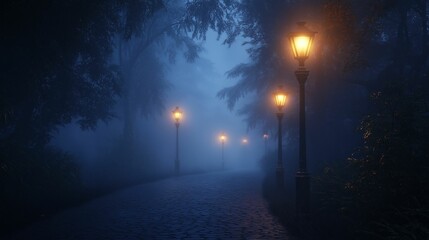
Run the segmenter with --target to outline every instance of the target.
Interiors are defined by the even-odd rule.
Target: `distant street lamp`
[[[225,168],[224,152],[224,144],[226,140],[226,135],[223,133],[222,133],[219,138],[220,142],[221,140],[222,150],[222,170],[226,169]]]
[[[300,140],[299,143],[299,169],[296,175],[296,204],[297,216],[302,217],[309,213],[310,183],[310,177],[307,171],[306,160],[306,142],[305,99],[305,86],[309,73],[304,64],[306,59],[308,59],[316,32],[310,30],[305,26],[305,22],[298,22],[296,31],[289,33],[289,39],[294,57],[299,63],[298,69],[295,71],[295,75],[299,83],[300,91],[299,93],[300,97],[299,124],[300,128],[299,135]]]
[[[243,144],[247,144],[248,143],[248,139],[247,138],[243,138],[242,141]]]
[[[265,133],[264,135],[263,133],[264,145],[264,152],[266,158],[267,152],[267,141],[269,137],[269,135]]]
[[[285,105],[287,100],[287,96],[284,92],[281,86],[280,86],[277,91],[274,95],[274,100],[276,105],[278,109],[277,115],[278,121],[278,158],[277,162],[276,175],[277,185],[280,189],[284,187],[284,173],[282,155],[282,119],[284,114],[283,112],[283,108]]]
[[[179,153],[179,128],[180,122],[182,118],[182,111],[180,111],[179,107],[177,107],[171,112],[173,113],[173,117],[175,121],[176,131],[176,152],[175,167],[175,171],[178,176],[180,170]]]

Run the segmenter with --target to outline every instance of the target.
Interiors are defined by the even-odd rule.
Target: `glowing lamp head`
[[[290,42],[294,58],[299,61],[299,66],[304,66],[304,64],[305,60],[309,57],[310,53],[310,52],[316,32],[311,31],[305,26],[306,22],[298,22],[297,24],[298,26],[296,31],[290,33],[288,37]]]
[[[274,99],[275,103],[278,108],[278,109],[280,113],[287,102],[288,98],[287,94],[283,91],[282,87],[280,86],[277,91],[274,95]]]
[[[177,124],[178,123],[179,123],[182,118],[182,113],[179,108],[180,107],[176,107],[172,112],[173,113],[173,117]]]
[[[223,144],[226,140],[226,135],[222,133],[219,137],[219,139]]]
[[[267,140],[269,136],[268,134],[264,134],[263,137],[266,141]]]
[[[243,144],[247,144],[248,143],[248,139],[247,138],[243,138],[242,141]]]

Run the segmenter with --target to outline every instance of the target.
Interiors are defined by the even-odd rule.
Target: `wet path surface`
[[[257,172],[231,172],[228,171],[179,177],[131,187],[94,200],[78,207],[69,209],[49,219],[36,223],[9,239],[291,239],[282,225],[269,212],[267,204],[263,198],[261,192],[262,175]]]

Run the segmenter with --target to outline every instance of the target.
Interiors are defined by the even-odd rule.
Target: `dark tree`
[[[16,141],[28,146],[43,145],[49,140],[50,133],[58,126],[77,120],[82,128],[93,128],[99,120],[108,120],[111,116],[110,108],[114,102],[112,96],[118,92],[117,72],[108,61],[112,51],[114,34],[123,31],[126,37],[130,38],[140,23],[153,14],[161,5],[161,1],[90,1],[29,1],[25,2],[7,1],[2,4],[2,46],[3,50],[1,92],[1,140]],[[125,15],[126,21],[122,21],[121,8]]]
[[[71,156],[46,145],[57,127],[76,121],[83,129],[94,128],[99,120],[107,121],[111,118],[115,95],[119,92],[118,71],[109,61],[113,50],[113,42],[115,34],[122,33],[129,38],[135,35],[137,27],[162,6],[162,1],[87,1],[74,0],[70,1],[2,1],[1,44],[2,57],[1,62],[0,97],[0,220],[3,231],[20,223],[27,221],[76,201],[83,194],[80,182],[79,171]]]
[[[189,14],[186,10],[186,6],[179,1],[172,1],[165,4],[163,8],[140,25],[139,34],[129,38],[125,35],[119,35],[115,44],[118,52],[117,57],[113,60],[119,64],[121,82],[123,87],[121,97],[124,111],[122,115],[124,122],[124,136],[129,143],[132,143],[135,130],[135,124],[136,118],[139,114],[148,117],[163,110],[163,104],[162,97],[164,92],[168,86],[168,82],[164,77],[165,66],[173,62],[177,53],[182,52],[188,61],[193,61],[197,56],[202,47],[190,37],[184,25],[184,18]]]

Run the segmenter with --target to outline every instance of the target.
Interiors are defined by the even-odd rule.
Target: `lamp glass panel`
[[[285,105],[287,97],[286,95],[282,93],[279,93],[275,95],[275,103],[277,107],[283,107]]]
[[[174,113],[174,117],[176,120],[180,120],[182,116],[182,113],[177,111],[175,112]]]
[[[297,35],[292,37],[291,40],[293,52],[295,58],[308,58],[310,50],[312,43],[313,38],[310,36],[301,35]]]

